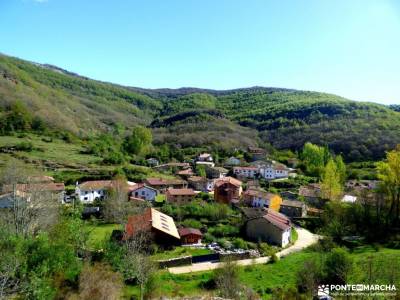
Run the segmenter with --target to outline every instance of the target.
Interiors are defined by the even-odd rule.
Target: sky
[[[350,99],[383,103],[400,103],[400,1],[394,0],[171,0],[0,0],[0,52],[9,55],[40,63],[49,63],[91,78],[125,85],[149,88],[161,88],[196,87],[216,89],[228,89],[253,86],[282,87],[333,93]]]

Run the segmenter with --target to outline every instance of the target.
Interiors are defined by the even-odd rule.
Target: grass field
[[[81,153],[84,148],[82,144],[68,143],[60,139],[52,138],[48,138],[44,139],[43,136],[40,136],[32,134],[27,134],[22,137],[18,137],[18,135],[10,136],[0,136],[0,147],[10,147],[15,146],[23,142],[27,143],[31,143],[33,147],[33,151],[15,151],[14,154],[17,158],[27,159],[32,161],[43,162],[48,162],[62,166],[71,166],[76,167],[89,166],[94,164],[98,164],[102,159],[98,157]],[[43,141],[45,140],[52,141],[50,142]]]
[[[89,235],[87,243],[89,248],[92,249],[99,249],[104,241],[108,240],[111,236],[112,231],[114,230],[121,229],[121,226],[118,224],[91,224],[87,223],[86,226],[87,231],[88,229]]]
[[[272,264],[268,264],[239,267],[239,277],[241,282],[255,291],[264,299],[271,299],[273,289],[279,288],[286,289],[296,289],[296,275],[306,260],[314,258],[316,253],[309,250],[304,251],[292,254]],[[204,289],[205,284],[213,277],[213,272],[203,272],[175,275],[164,270],[158,272],[154,280],[151,290],[152,297],[166,296],[170,297],[191,296],[213,294],[215,291]],[[390,249],[383,248],[377,251],[371,247],[362,247],[357,249],[350,254],[354,262],[354,266],[349,280],[353,283],[360,282],[365,274],[364,262],[371,257],[376,258],[381,267],[387,265],[399,266],[400,262],[400,250]],[[127,297],[134,295],[138,295],[138,291],[137,287],[131,286],[126,286],[125,292]]]

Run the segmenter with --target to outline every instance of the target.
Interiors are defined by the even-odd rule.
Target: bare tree
[[[103,210],[103,215],[106,222],[113,223],[117,223],[125,225],[127,221],[129,216],[135,214],[142,212],[147,203],[143,203],[143,205],[138,205],[129,201],[128,200],[128,194],[129,190],[126,178],[122,176],[117,176],[113,181],[112,187],[107,191],[106,197],[104,201]]]
[[[126,279],[131,280],[136,280],[140,287],[140,299],[143,299],[145,294],[147,285],[151,279],[153,275],[156,270],[156,266],[149,256],[149,249],[152,240],[151,235],[148,231],[138,231],[133,237],[126,241],[126,249],[124,274]]]
[[[111,300],[120,299],[122,295],[123,283],[122,276],[112,270],[110,266],[102,264],[95,264],[92,266],[86,264],[80,276],[79,285],[79,295],[76,299],[93,300],[91,299],[106,300]]]
[[[38,174],[37,170],[31,169],[15,160],[10,160],[0,174],[0,182],[3,193],[9,193],[9,199],[12,204],[9,210],[3,214],[3,218],[5,222],[14,233],[26,236],[33,233],[38,230],[42,229],[46,229],[57,222],[59,216],[60,202],[58,196],[46,188],[46,184],[38,183],[32,180],[34,176]]]
[[[223,262],[222,267],[214,272],[214,276],[216,285],[220,292],[222,297],[225,297],[231,299],[239,299],[242,288],[239,279],[239,273],[237,265],[232,259],[228,259]]]

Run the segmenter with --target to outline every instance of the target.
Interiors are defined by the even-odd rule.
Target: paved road
[[[296,230],[298,234],[298,238],[294,245],[288,247],[275,254],[280,258],[292,253],[300,251],[303,249],[308,247],[318,241],[319,237],[318,235],[313,234],[304,228],[296,227]],[[168,269],[170,273],[175,274],[180,274],[194,272],[213,270],[219,268],[224,263],[218,262],[205,262],[203,263],[198,263],[186,266],[172,267]],[[270,259],[270,257],[259,257],[261,258],[239,260],[235,262],[239,265],[244,266],[246,265],[267,263]]]

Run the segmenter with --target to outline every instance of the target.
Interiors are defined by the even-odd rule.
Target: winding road
[[[317,242],[320,236],[316,235],[305,229],[300,227],[295,227],[298,234],[298,238],[296,242],[292,245],[276,253],[276,255],[280,258],[284,257],[292,253],[298,252],[308,247]],[[207,271],[216,269],[222,266],[223,262],[204,262],[185,266],[174,267],[168,268],[168,271],[173,274],[181,274],[194,272]],[[262,264],[267,263],[270,259],[270,257],[258,257],[260,258],[246,259],[236,261],[237,264],[242,266],[254,264]]]

